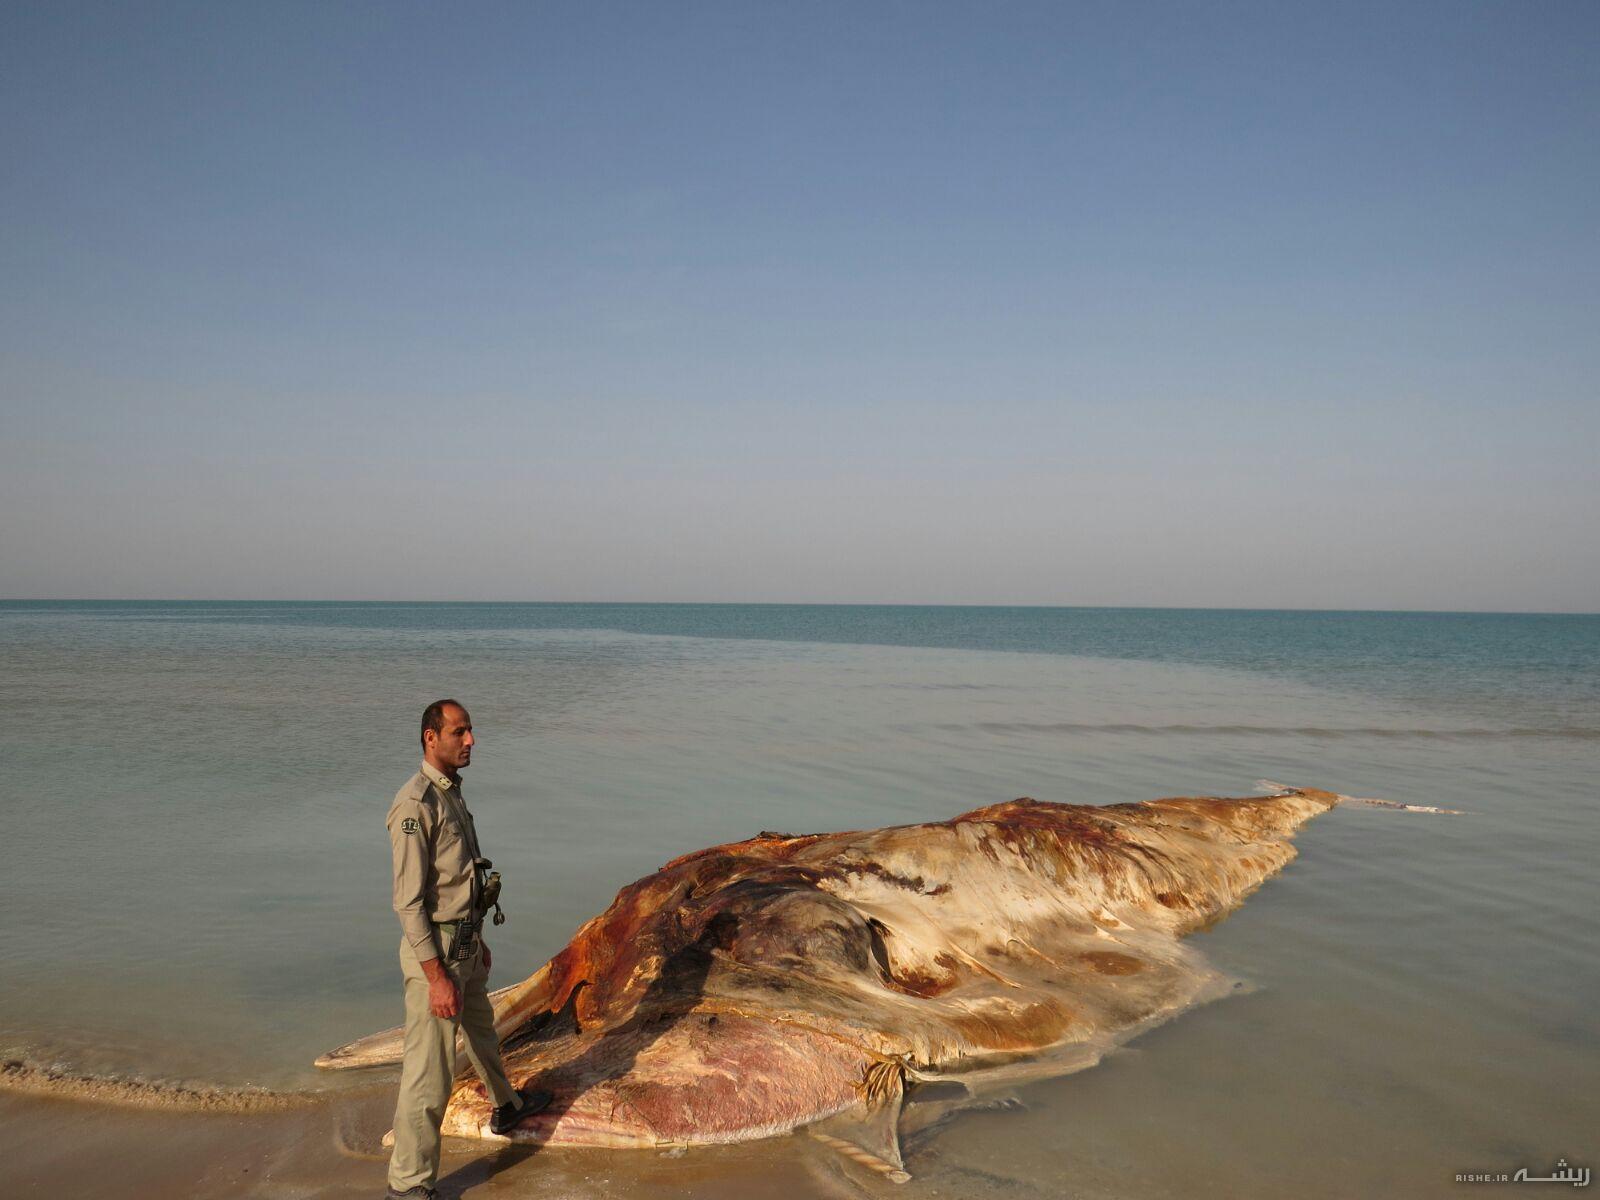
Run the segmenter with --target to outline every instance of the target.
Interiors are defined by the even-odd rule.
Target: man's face
[[[457,706],[448,706],[443,710],[441,727],[437,734],[430,730],[427,735],[428,757],[440,768],[447,771],[458,771],[470,764],[472,748],[475,743],[470,716],[465,710]]]

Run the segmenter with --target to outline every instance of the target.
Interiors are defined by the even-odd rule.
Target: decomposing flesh
[[[1315,789],[1289,789],[1272,796],[1175,798],[1105,806],[1061,805],[1020,798],[929,824],[806,836],[771,833],[683,856],[627,887],[534,976],[494,995],[505,1065],[514,1084],[550,1088],[556,1101],[511,1133],[520,1142],[622,1147],[743,1141],[808,1126],[841,1134],[889,1167],[901,1166],[897,1130],[905,1090],[1035,1061],[1057,1074],[1091,1065],[1119,1041],[1226,990],[1229,983],[1180,937],[1222,916],[1294,857],[1292,832],[1341,798]],[[448,1134],[487,1138],[491,1102],[470,1072],[458,1081],[443,1122]],[[324,1056],[324,1067],[373,1065],[399,1058],[398,1031],[388,1031]]]

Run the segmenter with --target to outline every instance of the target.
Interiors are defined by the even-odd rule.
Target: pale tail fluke
[[[1353,797],[1342,794],[1336,794],[1338,802],[1342,804],[1359,804],[1411,812],[1446,815],[1461,815],[1463,811],[1434,806],[1408,804],[1382,799]],[[1256,790],[1269,795],[1285,795],[1297,793],[1300,789],[1268,780],[1257,780]]]

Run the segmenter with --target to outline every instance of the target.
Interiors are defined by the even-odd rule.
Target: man
[[[488,864],[479,853],[474,824],[461,793],[461,771],[469,765],[475,740],[469,714],[458,702],[446,699],[428,705],[421,720],[422,767],[398,792],[386,818],[393,855],[393,905],[403,929],[400,958],[405,985],[404,1059],[394,1123],[394,1146],[389,1168],[387,1196],[434,1200],[440,1153],[440,1125],[454,1079],[456,1029],[463,1029],[468,1058],[497,1107],[491,1117],[491,1131],[502,1134],[550,1101],[549,1093],[513,1089],[503,1069],[486,984],[492,958],[478,931],[492,899],[482,893]]]

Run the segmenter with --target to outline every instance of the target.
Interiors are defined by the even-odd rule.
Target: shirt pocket
[[[435,839],[435,849],[436,861],[443,867],[446,863],[453,867],[458,860],[466,855],[466,845],[459,832],[455,821],[445,812],[440,812]]]
[[[435,855],[436,866],[442,887],[453,888],[470,886],[470,879],[473,861],[469,843],[465,840],[457,823],[446,813],[441,813],[440,823]]]

